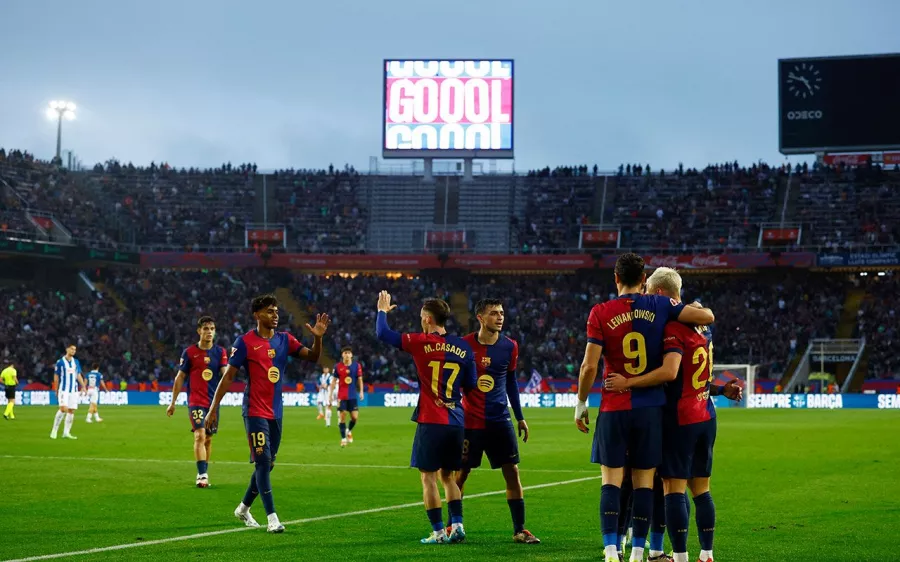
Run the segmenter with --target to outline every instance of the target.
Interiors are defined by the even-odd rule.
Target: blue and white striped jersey
[[[103,379],[102,374],[96,370],[92,370],[87,374],[86,379],[87,384],[88,388],[99,388],[101,383]]]
[[[59,379],[59,391],[68,392],[74,392],[78,391],[78,376],[82,371],[80,363],[77,359],[67,360],[64,356],[57,361],[55,372]]]
[[[318,383],[322,389],[327,390],[331,383],[333,379],[333,375],[324,373],[320,375]]]

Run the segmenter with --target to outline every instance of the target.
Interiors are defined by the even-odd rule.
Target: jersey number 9
[[[449,374],[446,379],[445,386],[445,394],[447,399],[453,399],[453,385],[460,371],[460,365],[456,363],[451,363],[443,364],[439,361],[432,361],[427,365],[431,368],[432,374],[431,389],[435,397],[439,397],[440,393],[439,389],[441,372],[447,370]]]
[[[647,367],[647,355],[645,339],[641,333],[637,332],[629,332],[623,339],[623,353],[626,358],[634,360],[630,363],[625,363],[624,365],[626,372],[632,375],[638,375],[643,374]]]

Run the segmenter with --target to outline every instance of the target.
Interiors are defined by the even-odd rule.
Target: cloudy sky
[[[112,157],[137,163],[167,161],[178,166],[254,161],[263,169],[351,164],[364,171],[381,149],[383,58],[515,58],[515,168],[522,170],[546,165],[596,163],[604,170],[632,160],[673,168],[679,161],[695,166],[732,159],[782,161],[777,151],[777,58],[900,52],[900,0],[726,0],[542,1],[530,0],[429,2],[404,0],[306,2],[294,0],[158,0],[154,3],[125,0],[3,0],[0,4],[0,146],[25,148],[49,159],[55,149],[55,126],[44,117],[46,103],[58,97],[78,103],[78,120],[64,125],[64,146],[89,164]]]

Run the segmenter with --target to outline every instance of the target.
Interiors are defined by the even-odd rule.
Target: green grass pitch
[[[450,559],[599,560],[602,549],[598,519],[599,469],[589,463],[590,438],[575,430],[570,409],[526,411],[532,431],[530,442],[521,446],[528,526],[544,543],[536,546],[512,544],[510,520],[500,473],[480,468],[469,479],[465,509],[468,544],[424,546],[417,543],[430,530],[423,510],[418,474],[407,467],[414,428],[409,410],[362,409],[354,444],[341,451],[337,426],[326,429],[311,409],[286,409],[284,438],[273,478],[274,499],[281,521],[290,523],[282,536],[243,528],[232,515],[252,472],[238,408],[222,408],[220,434],[214,439],[209,490],[193,488],[195,472],[186,408],[180,407],[173,419],[166,418],[163,407],[103,407],[103,424],[85,424],[85,408],[79,408],[73,431],[79,441],[49,440],[53,408],[17,407],[17,421],[0,423],[3,524],[0,533],[0,559],[17,559],[138,543],[137,547],[72,556],[80,560],[392,560]],[[717,506],[716,559],[722,561],[888,560],[897,557],[897,532],[900,527],[900,470],[900,416],[894,411],[777,411],[721,410],[712,490]],[[689,551],[695,561],[699,548],[693,527]],[[252,508],[258,521],[266,521],[260,500]],[[170,539],[211,532],[222,533],[174,541]],[[351,513],[388,507],[365,515]]]

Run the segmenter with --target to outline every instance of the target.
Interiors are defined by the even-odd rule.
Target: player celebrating
[[[323,367],[323,372],[319,377],[317,381],[317,402],[318,411],[317,420],[326,419],[326,427],[330,427],[331,419],[331,404],[330,400],[331,394],[331,383],[333,378],[329,367]]]
[[[75,344],[71,344],[66,347],[66,354],[56,362],[54,376],[54,385],[58,391],[58,399],[59,409],[55,417],[53,426],[50,436],[51,440],[57,438],[59,426],[65,418],[63,438],[70,439],[78,439],[70,433],[74,420],[74,413],[78,406],[79,393],[84,391],[85,383],[80,362],[74,357],[78,348]]]
[[[539,544],[540,540],[525,528],[525,506],[518,468],[519,456],[516,434],[510,419],[508,403],[518,421],[518,431],[524,442],[528,440],[529,430],[521,408],[517,380],[515,375],[518,356],[518,343],[514,340],[500,335],[504,320],[504,310],[500,299],[483,299],[476,304],[476,316],[480,325],[480,330],[463,338],[473,349],[478,376],[476,389],[467,392],[463,400],[465,416],[465,439],[463,449],[463,469],[456,475],[461,494],[471,470],[481,465],[483,454],[487,454],[492,469],[501,469],[506,485],[507,502],[512,516],[514,532],[513,538],[516,543]]]
[[[98,412],[99,389],[107,392],[108,388],[99,370],[100,366],[99,363],[94,363],[91,371],[86,375],[87,387],[87,392],[89,400],[89,409],[86,420],[87,423],[92,423],[92,417],[97,422],[103,421]]]
[[[341,349],[342,361],[336,365],[334,378],[331,384],[337,385],[339,405],[339,425],[341,436],[341,447],[345,447],[349,443],[353,443],[352,430],[358,421],[358,402],[363,393],[363,378],[362,367],[358,362],[354,362],[352,349],[348,346]],[[349,411],[350,419],[349,427],[346,423],[346,415]]]
[[[250,527],[259,527],[249,510],[257,495],[261,495],[268,521],[267,529],[271,534],[285,531],[275,511],[270,477],[281,441],[283,404],[282,393],[282,379],[289,355],[311,362],[318,361],[322,347],[322,338],[331,322],[327,314],[318,314],[315,326],[305,325],[314,337],[312,348],[306,348],[290,333],[276,331],[279,319],[278,302],[274,295],[268,294],[255,297],[251,304],[251,311],[257,322],[257,328],[237,338],[233,345],[227,368],[219,383],[205,423],[207,431],[215,430],[218,420],[218,408],[239,369],[243,368],[248,378],[243,400],[242,412],[251,454],[251,462],[255,463],[255,470],[243,499],[233,514]]]
[[[464,415],[461,400],[461,388],[474,389],[476,384],[476,372],[473,352],[468,343],[461,338],[447,334],[445,326],[451,312],[445,301],[438,299],[426,299],[421,309],[420,317],[423,333],[399,333],[390,329],[387,322],[387,313],[395,308],[387,291],[381,291],[378,298],[376,328],[378,339],[412,355],[416,365],[419,381],[419,401],[412,418],[417,424],[410,466],[419,469],[422,483],[425,509],[433,530],[429,536],[420,541],[424,544],[443,544],[447,542],[461,542],[465,540],[461,493],[452,473],[462,468],[462,451],[464,439]],[[451,534],[445,533],[442,517],[441,500],[437,485],[438,477],[442,482],[451,517]]]
[[[627,253],[618,258],[614,269],[619,298],[593,306],[587,324],[587,343],[579,379],[575,421],[579,430],[588,434],[588,415],[586,401],[596,378],[598,365],[601,355],[605,358],[605,374],[623,373],[630,378],[644,375],[662,364],[663,331],[668,320],[678,320],[689,323],[707,324],[715,320],[712,312],[707,309],[688,307],[672,299],[657,295],[642,295],[641,290],[646,278],[643,258],[633,253]],[[601,411],[593,441],[592,462],[601,464],[603,484],[601,491],[601,524],[606,562],[617,562],[617,524],[620,505],[620,491],[628,451],[628,464],[632,468],[633,495],[633,529],[631,561],[642,562],[651,519],[653,500],[653,477],[662,455],[662,409],[665,399],[663,387],[657,386],[626,393],[615,393],[602,388]]]
[[[14,365],[10,364],[0,372],[0,380],[5,386],[5,395],[7,399],[7,404],[4,413],[4,419],[8,420],[15,420],[14,410],[16,391],[16,387],[18,383],[17,372]]]
[[[197,323],[198,343],[190,346],[183,351],[173,386],[171,402],[165,413],[170,417],[174,414],[177,400],[185,383],[188,394],[188,410],[193,436],[193,446],[197,469],[195,484],[199,489],[209,487],[208,464],[211,452],[211,440],[217,429],[206,430],[204,421],[209,411],[213,394],[227,365],[227,354],[224,348],[215,344],[216,330],[215,320],[209,316],[202,316]]]
[[[710,491],[713,448],[716,437],[716,409],[709,396],[723,395],[733,400],[741,400],[742,391],[734,379],[722,386],[712,385],[713,352],[712,331],[708,326],[690,327],[677,322],[670,322],[665,329],[663,366],[644,376],[631,379],[614,373],[605,380],[605,388],[613,391],[624,392],[672,381],[666,388],[667,400],[664,412],[663,439],[663,458],[660,469],[665,491],[665,510],[669,536],[673,546],[675,562],[688,562],[687,543],[689,523],[689,513],[685,495],[686,487],[690,487],[696,509],[696,521],[701,545],[700,562],[713,561],[713,535],[715,524],[715,509]],[[671,268],[658,268],[647,281],[647,292],[680,301],[682,277]],[[686,376],[683,358],[689,358],[690,364]]]

